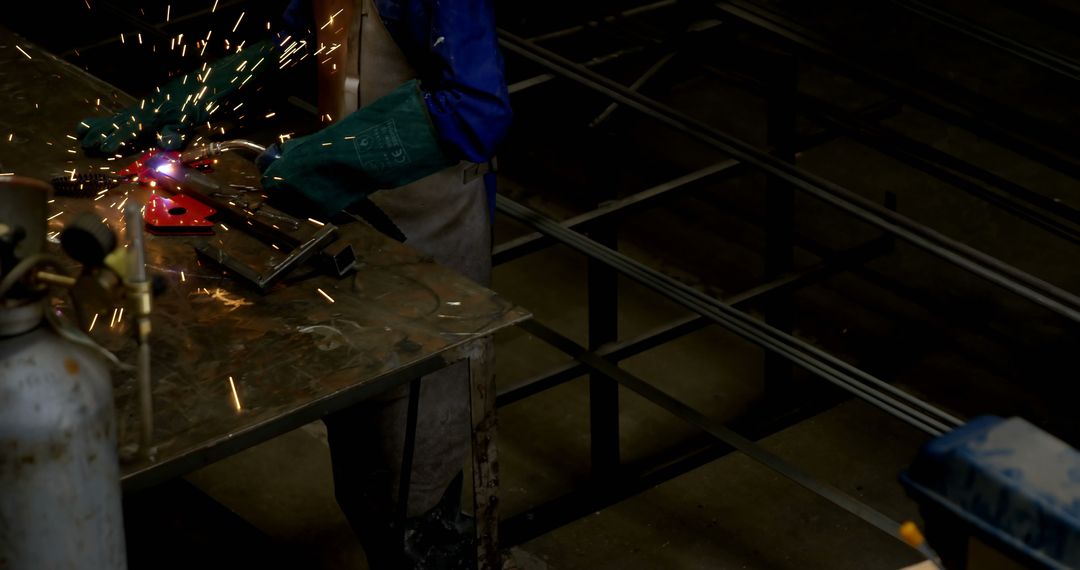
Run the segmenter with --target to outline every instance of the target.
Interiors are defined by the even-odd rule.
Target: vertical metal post
[[[618,384],[607,376],[594,372],[589,377],[590,426],[591,446],[591,468],[594,481],[600,483],[613,477],[617,472],[620,461],[619,436],[619,411]],[[618,340],[618,274],[611,268],[593,259],[589,259],[587,272],[588,284],[588,348],[596,351],[600,346]],[[613,249],[617,249],[618,231],[614,223],[608,222],[600,225],[588,234],[593,240]]]
[[[418,408],[421,386],[421,377],[416,377],[410,384],[409,397],[407,409],[406,426],[399,484],[398,515],[399,530],[404,529],[404,524],[408,516],[408,504],[411,482],[411,478],[415,448],[418,413]]]
[[[798,64],[797,59],[792,54],[770,54],[768,70],[768,111],[767,138],[775,156],[791,163],[796,163]],[[794,188],[772,176],[766,181],[766,229],[764,259],[764,281],[775,280],[793,269]],[[791,393],[793,368],[790,362],[772,353],[766,353],[764,365],[765,394],[767,398]],[[765,321],[785,333],[790,333],[793,325],[793,304],[789,294],[781,292],[773,296],[764,310]]]
[[[472,425],[473,494],[478,570],[498,570],[502,568],[498,547],[498,504],[499,472],[496,440],[497,432],[496,399],[497,394],[492,354],[493,343],[490,337],[474,341],[466,351],[469,365],[470,383],[470,405]]]

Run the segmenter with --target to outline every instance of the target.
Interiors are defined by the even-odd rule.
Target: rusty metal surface
[[[198,259],[192,246],[205,239],[240,254],[252,264],[272,264],[286,255],[236,230],[218,225],[210,238],[146,236],[149,275],[165,279],[168,288],[155,299],[152,334],[156,461],[124,464],[125,485],[130,489],[173,476],[280,433],[439,366],[466,343],[528,318],[526,311],[358,222],[341,229],[356,250],[360,266],[354,276],[338,279],[300,270],[264,296]],[[80,118],[103,114],[102,108],[127,102],[126,96],[0,28],[0,167],[0,171],[41,178],[124,167],[126,160],[86,159],[70,135]],[[49,231],[55,232],[81,212],[92,208],[122,235],[121,209],[125,200],[146,201],[149,190],[125,184],[98,198],[59,198],[53,201]],[[122,305],[100,306],[91,335],[126,361],[133,362],[135,345],[129,317],[114,319]],[[120,443],[133,443],[139,434],[134,373],[114,370]],[[221,183],[258,184],[255,168],[242,157],[225,156],[212,176]]]

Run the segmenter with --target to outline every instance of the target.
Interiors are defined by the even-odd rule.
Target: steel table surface
[[[484,352],[482,338],[530,317],[525,310],[357,221],[341,229],[356,250],[360,265],[354,276],[339,279],[299,269],[286,282],[263,295],[213,265],[198,261],[192,245],[205,238],[256,262],[275,262],[285,255],[233,228],[216,227],[213,238],[147,236],[148,274],[164,279],[168,287],[154,299],[152,346],[155,460],[133,460],[122,465],[125,490],[148,486],[207,464],[460,359]],[[75,125],[84,117],[100,115],[131,101],[128,96],[0,27],[0,171],[47,180],[55,176],[115,170],[134,159],[93,159],[85,157],[73,137]],[[94,210],[121,236],[123,200],[145,200],[152,190],[129,184],[114,188],[100,198],[57,198],[51,205],[50,232],[57,232],[81,211]],[[123,302],[98,307],[98,320],[89,334],[125,361],[134,362],[135,343],[128,317],[113,319]],[[134,372],[113,371],[120,444],[137,442],[138,418]],[[222,183],[257,184],[257,171],[245,158],[225,155],[212,175]],[[474,425],[488,421],[478,401],[493,415],[494,398],[477,374],[490,375],[490,366],[473,366]]]

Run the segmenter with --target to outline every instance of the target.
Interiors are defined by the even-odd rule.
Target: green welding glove
[[[418,82],[413,80],[326,128],[310,135],[287,141],[281,148],[280,156],[263,170],[262,184],[273,202],[276,198],[279,204],[289,202],[315,216],[326,217],[364,198],[377,190],[402,186],[444,169],[457,162],[446,155],[439,144]]]
[[[84,119],[76,128],[83,150],[89,154],[112,154],[124,151],[130,153],[155,143],[158,147],[169,150],[182,148],[192,127],[204,124],[239,90],[247,84],[258,83],[257,79],[267,72],[278,68],[277,47],[273,41],[265,40],[246,47],[242,51],[226,56],[203,70],[176,78],[136,105],[119,111],[111,116]]]

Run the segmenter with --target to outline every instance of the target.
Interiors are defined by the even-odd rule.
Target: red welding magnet
[[[213,235],[213,222],[205,219],[214,214],[216,210],[188,196],[179,194],[171,197],[154,196],[147,205],[144,217],[147,229],[151,233],[157,235]]]

